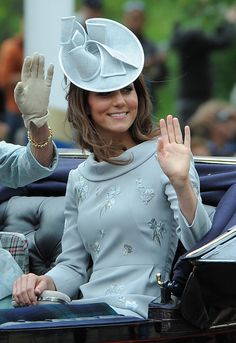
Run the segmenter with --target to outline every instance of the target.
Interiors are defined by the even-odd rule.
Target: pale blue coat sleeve
[[[16,145],[2,141],[0,144],[0,184],[6,186],[14,188],[20,187],[35,181],[39,179],[44,178],[50,175],[55,169],[57,165],[58,161],[58,155],[57,150],[54,144],[54,158],[52,164],[49,168],[41,165],[34,157],[31,151],[30,144],[24,146]]]
[[[177,223],[177,227],[176,232],[182,243],[187,250],[191,249],[210,229],[212,225],[212,222],[209,214],[203,204],[200,194],[200,182],[198,174],[196,170],[192,160],[190,167],[190,171],[189,173],[192,184],[198,200],[197,206],[194,217],[193,222],[189,225],[179,208],[178,201],[176,194],[167,176],[163,175],[162,181],[164,182],[165,192],[169,202],[170,202],[170,206],[174,213],[174,217]]]
[[[89,276],[88,274],[89,260],[90,256],[86,250],[78,228],[78,214],[79,216],[78,195],[76,193],[74,185],[75,185],[76,181],[74,177],[76,171],[71,171],[69,175],[66,192],[65,213],[65,220],[64,231],[62,239],[62,252],[58,257],[56,261],[56,266],[51,269],[46,275],[49,275],[53,280],[56,286],[57,290],[67,294],[72,298],[78,297],[78,290],[81,285],[88,281]]]

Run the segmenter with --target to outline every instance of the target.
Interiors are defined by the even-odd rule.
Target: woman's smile
[[[123,119],[127,117],[128,113],[127,112],[124,112],[120,113],[113,113],[108,115],[112,117],[112,118],[119,119]]]

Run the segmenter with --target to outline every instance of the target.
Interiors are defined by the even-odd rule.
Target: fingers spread
[[[173,118],[173,122],[174,134],[176,143],[181,144],[183,143],[183,137],[179,122],[180,121],[176,118]]]
[[[165,144],[169,142],[169,138],[167,130],[166,121],[163,119],[161,119],[159,123],[160,127],[161,134],[162,140],[163,143]]]
[[[29,78],[31,74],[31,67],[32,61],[31,57],[27,56],[24,60],[23,66],[22,67],[21,76],[21,80],[22,82],[26,82]]]
[[[160,122],[160,129],[163,142],[163,144],[172,143],[183,144],[183,136],[179,122],[178,118],[171,116],[173,115],[169,115],[165,118],[167,119],[161,119]],[[191,137],[187,137],[187,140],[191,139],[189,138]]]
[[[190,128],[189,126],[185,126],[185,131],[184,144],[186,147],[190,149],[191,147],[191,135]]]
[[[31,74],[32,77],[36,78],[38,77],[39,65],[39,59],[40,61],[39,55],[38,53],[34,53],[32,59]]]
[[[43,55],[39,55],[38,64],[38,77],[42,79],[44,79],[44,74],[45,60]]]
[[[25,82],[31,77],[36,78],[43,80],[44,80],[45,76],[45,59],[44,55],[38,53],[34,53],[32,57],[26,57],[23,65],[22,72],[22,81]],[[50,87],[52,82],[54,72],[54,68],[53,64],[50,64],[49,68],[48,68],[46,77],[45,82],[48,87]]]
[[[50,65],[47,71],[46,82],[47,86],[51,87],[49,86],[51,86],[54,72],[54,68],[53,64],[50,64]]]
[[[166,119],[167,123],[167,129],[169,138],[169,142],[172,143],[176,141],[175,137],[175,133],[173,121],[173,117],[172,115],[168,115]]]

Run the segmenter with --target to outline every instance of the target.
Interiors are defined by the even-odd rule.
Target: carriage
[[[61,302],[57,299],[49,299],[40,305],[26,308],[12,308],[10,296],[0,301],[0,342],[39,342],[47,340],[53,342],[105,342],[232,342],[236,341],[236,283],[234,274],[236,257],[235,241],[236,233],[236,158],[194,157],[196,166],[200,179],[202,198],[208,212],[214,214],[212,229],[191,251],[184,251],[182,246],[178,247],[171,280],[162,280],[161,275],[157,275],[157,282],[161,288],[161,299],[157,299],[149,305],[149,319],[118,315],[105,303],[81,305]],[[26,261],[23,267],[37,274],[42,274],[52,267],[61,248],[60,243],[64,224],[63,215],[65,190],[69,171],[83,161],[87,155],[76,149],[60,149],[58,169],[47,178],[17,189],[2,187],[0,191],[0,239],[7,241],[9,251],[17,257],[16,244],[20,244],[21,235],[27,239],[27,244],[22,243],[21,249],[29,258],[29,265]]]

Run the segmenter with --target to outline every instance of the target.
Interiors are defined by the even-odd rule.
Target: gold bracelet
[[[31,136],[30,131],[27,132],[28,140],[31,144],[33,147],[38,148],[42,148],[46,147],[49,143],[50,142],[52,141],[53,135],[52,130],[49,126],[48,128],[49,132],[49,136],[48,136],[47,140],[41,143],[36,142]]]

